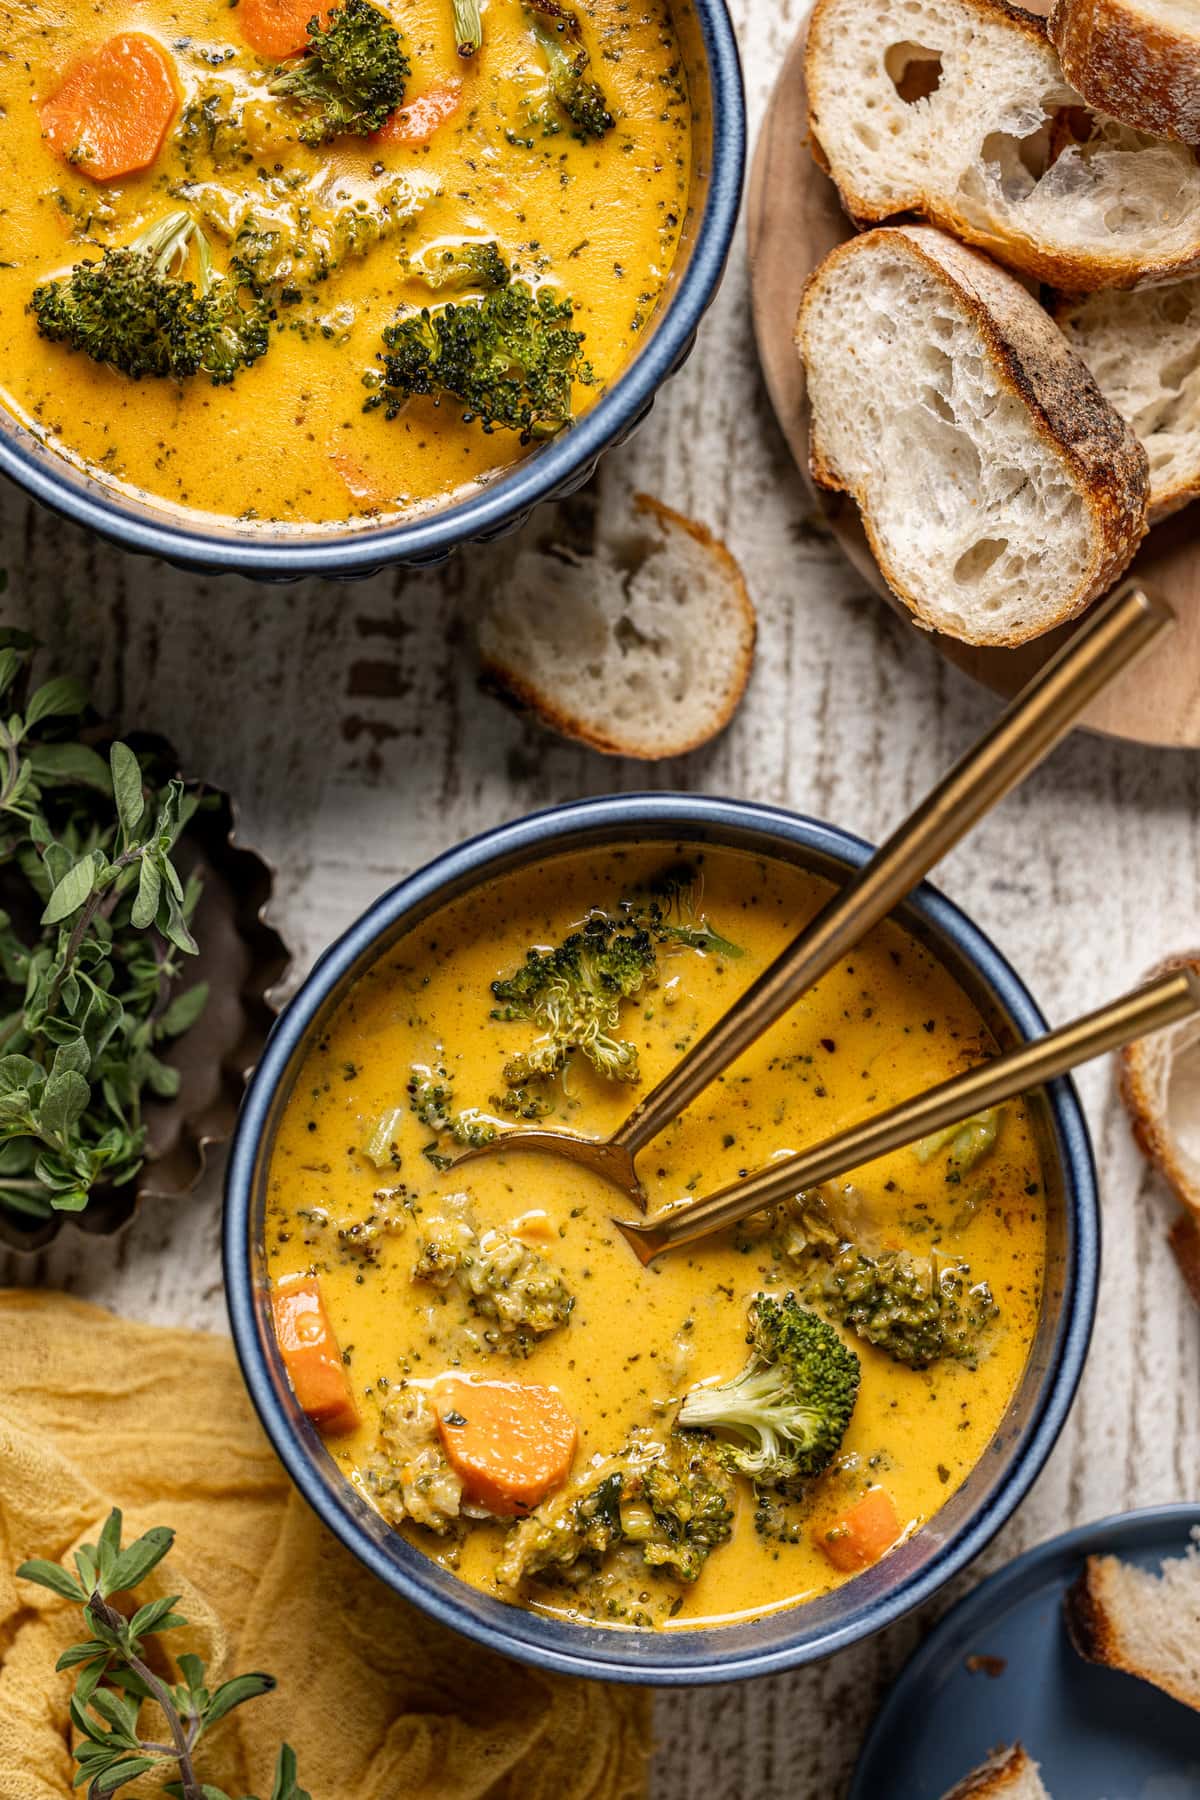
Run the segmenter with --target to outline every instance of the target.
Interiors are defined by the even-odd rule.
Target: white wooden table
[[[773,421],[757,373],[749,324],[744,248],[740,240],[723,293],[689,365],[664,394],[642,433],[604,466],[605,505],[638,485],[710,523],[741,559],[761,614],[758,664],[744,708],[717,746],[677,764],[648,769],[573,750],[520,723],[476,691],[470,618],[497,552],[467,554],[438,573],[279,589],[193,577],[123,555],[29,505],[11,487],[0,490],[0,564],[11,572],[0,618],[35,629],[59,669],[91,679],[100,704],[117,719],[170,733],[189,765],[238,794],[246,835],[279,869],[274,918],[294,948],[298,974],[377,892],[455,840],[539,806],[614,789],[689,788],[784,804],[878,839],[993,714],[995,706],[870,596],[810,523],[804,492]],[[1017,963],[1053,1021],[1117,991],[1162,954],[1194,945],[1200,873],[1200,759],[1077,738],[945,864],[939,880]],[[1026,1504],[967,1580],[1067,1526],[1125,1508],[1200,1495],[1200,1325],[1165,1246],[1166,1202],[1134,1151],[1107,1066],[1081,1078],[1102,1175],[1107,1247],[1099,1322],[1082,1391],[1056,1451]],[[932,1616],[931,1611],[811,1672],[658,1699],[654,1800],[836,1800],[882,1690]],[[59,1286],[136,1317],[226,1329],[219,1263],[219,1170],[191,1203],[151,1207],[115,1242],[65,1235],[44,1257],[0,1266],[5,1280]],[[754,127],[805,0],[735,0]]]

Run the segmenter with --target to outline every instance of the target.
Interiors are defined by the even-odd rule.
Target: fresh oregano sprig
[[[205,983],[176,994],[182,958],[197,951],[189,924],[201,889],[196,881],[183,882],[171,857],[177,839],[200,802],[177,778],[159,783],[151,763],[121,742],[112,744],[106,760],[82,734],[88,696],[77,681],[61,677],[28,691],[34,642],[22,632],[0,631],[0,1206],[31,1217],[82,1209],[98,1186],[118,1187],[136,1175],[145,1148],[144,1095],[173,1096],[179,1074],[161,1061],[155,1047],[194,1025],[208,997]]]
[[[128,1615],[110,1603],[113,1595],[131,1593],[167,1555],[175,1539],[172,1529],[158,1526],[122,1549],[122,1513],[113,1509],[97,1541],[74,1552],[75,1576],[60,1564],[38,1559],[22,1563],[16,1574],[82,1606],[89,1637],[66,1649],[56,1664],[58,1671],[78,1670],[69,1714],[80,1739],[73,1753],[79,1766],[73,1786],[87,1785],[87,1800],[102,1800],[140,1776],[175,1765],[179,1778],[164,1789],[177,1800],[235,1800],[225,1791],[199,1778],[196,1754],[210,1730],[239,1705],[273,1690],[274,1678],[259,1672],[238,1676],[209,1691],[202,1659],[185,1653],[175,1659],[181,1680],[172,1683],[157,1675],[144,1656],[147,1639],[188,1623],[175,1609],[180,1596],[170,1595],[139,1605]],[[280,1750],[269,1800],[312,1800],[298,1784],[295,1753],[286,1743]],[[150,1712],[151,1727],[145,1725],[148,1706],[157,1707],[161,1723]]]

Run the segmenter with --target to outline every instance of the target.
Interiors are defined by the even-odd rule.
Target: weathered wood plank
[[[727,735],[707,752],[658,769],[609,761],[545,738],[476,693],[470,621],[497,554],[493,547],[432,574],[276,589],[207,580],[118,554],[27,504],[9,487],[0,492],[0,562],[12,575],[0,614],[37,630],[55,667],[90,677],[106,710],[170,734],[189,765],[239,794],[246,834],[279,868],[275,918],[295,948],[299,973],[378,891],[460,837],[542,805],[612,789],[685,787],[788,804],[878,839],[993,713],[995,700],[969,684],[871,596],[808,519],[804,493],[764,399],[749,334],[742,248],[690,365],[664,395],[643,432],[604,467],[605,505],[640,485],[710,522],[740,556],[761,611],[760,656],[748,699]],[[1054,1019],[1119,989],[1161,954],[1193,943],[1200,872],[1200,765],[1193,757],[1076,739],[947,861],[940,880],[1011,956]],[[1033,1496],[970,1577],[1067,1524],[1200,1491],[1200,1327],[1164,1246],[1165,1203],[1135,1154],[1106,1067],[1081,1078],[1101,1168],[1108,1247],[1099,1326],[1079,1401]],[[870,1712],[921,1628],[915,1620],[814,1672],[659,1701],[655,1800],[752,1800],[785,1791],[797,1800],[829,1800],[841,1791]],[[134,1315],[225,1329],[218,1252],[219,1182],[215,1176],[190,1205],[150,1207],[116,1243],[69,1235],[35,1262],[0,1266],[4,1279],[57,1284]],[[754,119],[803,10],[800,0],[737,4]]]

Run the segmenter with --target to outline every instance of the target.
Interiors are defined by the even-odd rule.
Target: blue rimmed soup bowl
[[[638,1631],[567,1622],[509,1606],[459,1581],[390,1528],[346,1480],[293,1397],[275,1342],[266,1282],[264,1230],[268,1172],[275,1132],[308,1048],[364,971],[437,908],[511,871],[585,849],[647,843],[721,845],[792,863],[838,883],[868,860],[871,846],[834,826],[778,809],[704,796],[649,794],[580,801],[500,827],[449,851],[387,892],[325,953],[276,1025],[245,1099],[229,1163],[224,1226],[225,1279],[234,1340],[252,1399],[283,1466],[325,1524],[381,1581],[440,1621],[493,1649],[556,1672],[639,1683],[694,1684],[768,1674],[816,1661],[875,1632],[927,1599],[977,1555],[1018,1506],[1049,1455],[1075,1394],[1093,1321],[1099,1268],[1099,1218],[1094,1168],[1086,1126],[1073,1085],[1059,1080],[1030,1101],[1045,1173],[1047,1262],[1040,1316],[1029,1360],[1002,1423],[976,1467],[926,1527],[869,1570],[825,1596],[755,1621],[712,1628]],[[957,907],[926,883],[897,911],[897,920],[949,970],[981,1012],[1000,1045],[1007,1048],[1046,1029],[1038,1007],[1007,960]]]
[[[0,406],[0,469],[36,499],[126,550],[159,556],[180,567],[215,574],[237,574],[268,581],[294,581],[310,576],[362,578],[392,566],[419,567],[438,563],[464,544],[491,539],[514,530],[540,503],[572,493],[589,478],[602,454],[624,440],[647,414],[661,385],[685,362],[699,326],[719,288],[740,209],[746,158],[746,119],[739,54],[725,0],[671,0],[671,11],[689,84],[693,118],[693,157],[690,193],[677,256],[659,305],[637,353],[591,409],[562,432],[458,502],[407,521],[304,529],[261,526],[188,514],[150,497],[136,498],[79,469]]]

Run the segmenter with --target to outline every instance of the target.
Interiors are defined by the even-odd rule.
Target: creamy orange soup
[[[861,1362],[861,1382],[848,1429],[827,1471],[782,1497],[733,1475],[728,1529],[698,1569],[648,1568],[630,1541],[514,1584],[497,1576],[528,1519],[428,1515],[417,1525],[404,1505],[419,1492],[413,1436],[387,1426],[448,1375],[555,1389],[579,1431],[568,1479],[534,1513],[554,1519],[630,1444],[668,1443],[683,1394],[702,1383],[733,1378],[747,1360],[748,1305],[756,1294],[800,1293],[811,1311],[830,1249],[798,1249],[787,1210],[642,1267],[611,1221],[624,1202],[595,1176],[550,1157],[493,1153],[458,1172],[438,1166],[456,1146],[416,1116],[406,1091],[412,1067],[443,1069],[456,1104],[511,1123],[495,1103],[506,1061],[540,1041],[530,1022],[496,1020],[490,983],[518,968],[529,949],[557,945],[597,908],[611,909],[652,882],[672,854],[641,849],[567,856],[507,878],[435,914],[360,980],[309,1052],[285,1112],[271,1159],[267,1221],[268,1264],[277,1293],[298,1277],[316,1277],[362,1422],[328,1444],[345,1474],[413,1543],[473,1585],[546,1613],[673,1629],[758,1616],[825,1594],[853,1574],[830,1559],[830,1529],[865,1495],[885,1490],[899,1542],[930,1520],[981,1457],[1016,1389],[1037,1323],[1044,1254],[1043,1184],[1028,1117],[1020,1103],[1004,1108],[990,1148],[962,1174],[946,1149],[905,1150],[852,1173],[822,1195],[836,1217],[850,1216],[874,1245],[909,1251],[917,1268],[968,1261],[970,1283],[988,1283],[997,1315],[982,1329],[977,1357],[911,1368],[839,1324]],[[703,1193],[994,1052],[979,1014],[949,974],[895,924],[881,926],[641,1156],[640,1166],[652,1207]],[[691,852],[702,916],[743,954],[660,944],[653,983],[622,1006],[620,1034],[637,1048],[642,1088],[660,1078],[822,903],[828,885],[792,867],[734,851]],[[574,1300],[566,1322],[515,1344],[458,1281],[429,1281],[428,1238],[465,1214],[478,1238],[529,1247]],[[601,1134],[625,1116],[637,1087],[600,1076],[578,1052],[547,1085],[548,1123]],[[441,1500],[434,1442],[425,1492]]]
[[[690,107],[666,0],[589,0],[572,8],[615,123],[600,139],[580,140],[554,105],[545,58],[520,0],[487,0],[482,50],[467,60],[457,55],[451,0],[385,1],[411,65],[406,103],[460,83],[459,103],[424,145],[395,147],[348,135],[318,148],[299,141],[300,116],[265,91],[272,64],[240,35],[238,6],[219,0],[123,0],[99,8],[72,0],[0,0],[0,331],[5,345],[0,401],[48,446],[120,489],[199,514],[300,529],[409,514],[461,497],[526,453],[518,433],[465,421],[461,404],[414,398],[394,420],[364,408],[364,377],[377,369],[383,329],[406,311],[475,295],[434,293],[409,271],[464,243],[492,241],[522,281],[572,300],[594,381],[574,387],[574,412],[590,407],[628,360],[650,322],[675,256],[690,180]],[[133,237],[175,208],[188,209],[209,235],[218,269],[248,211],[266,212],[287,233],[299,222],[333,257],[329,274],[313,280],[312,250],[278,286],[268,352],[220,388],[205,376],[133,379],[39,333],[29,305],[34,287]],[[122,32],[152,38],[166,55],[178,100],[160,151],[144,172],[98,181],[53,149],[41,112],[77,61]]]

